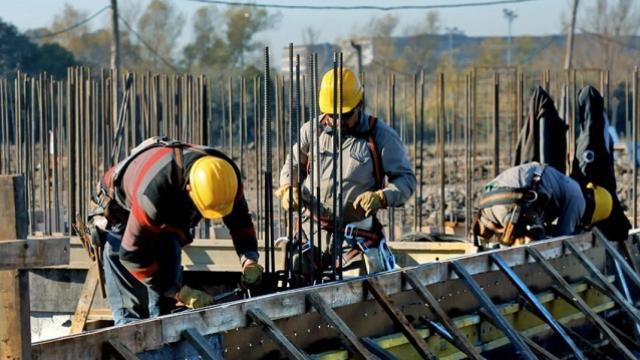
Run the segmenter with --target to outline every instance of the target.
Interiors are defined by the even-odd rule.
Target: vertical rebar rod
[[[315,203],[319,203],[319,196],[315,192],[315,186],[316,174],[315,163],[319,160],[315,158],[314,152],[317,140],[316,138],[318,133],[317,126],[318,124],[315,113],[315,88],[314,65],[313,54],[308,54],[307,67],[309,82],[308,101],[309,123],[311,136],[309,138],[310,145],[308,153],[308,163],[309,173],[306,175],[309,176],[310,190],[312,194],[311,198],[316,200],[310,202],[309,211],[310,215],[309,220],[309,251],[311,251],[311,259],[315,259],[315,252],[317,244],[315,235],[315,217],[320,217],[321,215],[317,210]],[[314,267],[311,263],[309,274],[308,285],[312,285],[314,280],[313,271]]]
[[[438,118],[439,122],[438,127],[438,133],[439,137],[438,142],[439,170],[439,189],[440,197],[439,218],[440,222],[439,224],[441,233],[445,233],[445,225],[446,221],[445,214],[446,203],[445,184],[446,180],[445,157],[445,129],[446,123],[445,100],[445,84],[444,73],[439,73],[439,114]]]
[[[337,279],[337,271],[336,267],[337,257],[342,255],[338,253],[339,246],[338,242],[339,222],[337,211],[338,203],[338,196],[337,179],[338,173],[337,166],[338,138],[338,102],[338,93],[339,89],[338,82],[342,74],[339,74],[337,54],[335,51],[333,54],[333,90],[332,94],[333,100],[332,125],[332,165],[331,180],[332,202],[332,217],[333,235],[331,264],[331,268],[333,279]]]
[[[633,155],[632,164],[632,175],[633,179],[632,194],[632,207],[633,227],[637,229],[638,223],[638,207],[637,203],[638,191],[638,151],[637,149],[638,145],[637,141],[638,141],[638,89],[639,89],[638,82],[638,67],[636,67],[633,72],[633,103],[632,142],[632,157]]]
[[[472,173],[471,162],[471,96],[471,78],[470,74],[465,74],[465,119],[464,128],[465,150],[465,237],[470,234],[472,223],[472,200],[471,177]]]
[[[424,103],[425,79],[424,70],[421,70],[420,75],[420,126],[419,149],[419,158],[420,170],[418,182],[418,231],[422,231],[423,211],[422,212],[423,200],[423,194],[424,172],[425,167],[424,154],[424,132],[425,128],[424,113]]]
[[[227,87],[228,95],[227,93],[228,109],[227,113],[228,115],[228,133],[229,155],[232,160],[234,159],[233,133],[233,97],[232,99],[233,87],[232,79],[230,76],[227,81]]]
[[[342,149],[343,139],[343,135],[342,131],[343,127],[343,76],[343,54],[341,51],[338,56],[338,62],[339,76],[337,100],[338,104],[338,118],[337,131],[338,170],[338,204],[339,204],[337,216],[338,221],[336,229],[343,229],[344,215],[343,211],[344,207],[343,196],[343,153]],[[338,251],[337,255],[339,264],[338,267],[340,270],[338,273],[339,280],[343,279],[342,269],[343,263],[342,251],[343,241],[343,231],[337,231],[336,241],[338,245],[337,250]]]
[[[289,161],[289,184],[291,187],[288,193],[288,200],[289,204],[293,204],[294,194],[292,190],[299,189],[300,184],[295,182],[294,178],[297,182],[298,178],[294,173],[294,133],[293,104],[293,93],[294,89],[293,74],[293,43],[290,43],[288,51],[289,79],[288,104],[288,121],[289,125],[288,129]],[[293,206],[290,206],[287,212],[287,226],[289,243],[287,257],[287,280],[292,284],[296,282],[293,277],[299,274],[293,274],[294,227],[294,211]],[[298,237],[297,247],[302,248],[301,237]],[[300,157],[298,157],[298,169],[300,166]],[[299,201],[302,198],[298,197]],[[300,271],[300,266],[297,270]]]
[[[295,79],[296,83],[295,90],[295,123],[294,130],[297,137],[296,139],[297,147],[297,156],[299,162],[303,155],[300,145],[301,137],[300,131],[302,122],[301,105],[301,88],[300,65],[300,55],[296,53],[295,60]],[[298,187],[297,188],[297,195],[301,202],[297,210],[297,224],[296,229],[298,236],[298,269],[302,275],[304,274],[303,267],[303,251],[302,242],[303,238],[302,231],[302,178],[303,178],[301,165],[298,165],[296,174]],[[298,286],[303,285],[300,280],[300,275],[296,280]],[[289,81],[293,82],[293,78]],[[293,156],[292,151],[290,156]]]
[[[275,272],[274,235],[274,228],[272,182],[272,121],[270,107],[271,96],[270,91],[271,86],[270,81],[269,48],[265,46],[264,72],[264,125],[264,143],[265,149],[264,154],[265,158],[264,181],[264,203],[266,220],[265,223],[265,243],[266,267],[270,273]]]
[[[499,109],[499,92],[500,84],[499,79],[499,75],[496,71],[494,74],[493,99],[493,165],[493,176],[496,177],[500,174],[500,146],[499,142],[500,138],[500,131],[499,122],[500,118]]]
[[[418,104],[417,97],[417,77],[415,73],[412,78],[413,84],[413,112],[412,141],[413,151],[414,173],[417,174],[421,165],[418,158],[417,133]],[[418,223],[418,197],[419,191],[414,191],[414,197],[413,220],[413,228],[414,232],[419,232]]]
[[[313,77],[312,86],[313,93],[312,96],[312,105],[313,117],[315,120],[315,133],[320,133],[320,120],[319,118],[320,114],[318,106],[318,84],[318,54],[313,52],[313,62],[312,73]],[[321,182],[322,176],[321,172],[320,149],[320,141],[318,137],[313,158],[315,158],[315,169],[316,179],[315,183],[316,203],[316,213],[318,217],[322,216],[322,210],[323,206],[321,202]],[[323,246],[322,229],[319,222],[317,223],[318,231],[318,239],[317,243],[318,249],[318,253],[323,257]]]
[[[389,84],[388,101],[388,115],[391,128],[398,132],[396,124],[395,103],[396,79],[395,74],[390,74]],[[388,214],[389,234],[389,241],[395,241],[395,232],[396,228],[395,221],[395,209],[392,207],[388,207],[387,214]]]

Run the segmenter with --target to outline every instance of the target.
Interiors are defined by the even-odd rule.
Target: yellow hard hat
[[[600,186],[595,185],[592,183],[588,183],[586,187],[593,190],[594,198],[594,208],[591,220],[591,225],[607,218],[608,218],[612,210],[612,203],[613,205],[612,195],[604,188]]]
[[[189,175],[189,181],[191,190],[189,194],[196,207],[203,217],[210,219],[218,219],[227,215],[232,211],[235,199],[238,189],[238,180],[237,175],[233,167],[227,160],[212,156],[203,156],[195,161],[190,170]]]
[[[342,113],[349,113],[363,100],[363,91],[358,78],[350,69],[343,69],[342,74]],[[319,106],[322,113],[329,114],[333,114],[334,108],[334,70],[330,69],[323,77],[321,84],[319,95]],[[335,100],[337,103],[337,107],[340,103],[340,99],[336,96]],[[337,89],[339,89],[340,83],[340,79],[338,79]]]

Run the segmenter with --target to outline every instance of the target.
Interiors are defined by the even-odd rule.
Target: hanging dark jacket
[[[562,173],[566,173],[566,156],[567,152],[566,139],[566,133],[567,127],[565,123],[559,116],[552,99],[549,95],[542,87],[538,86],[533,91],[529,104],[529,108],[527,118],[519,134],[514,159],[513,166],[521,165],[532,162],[536,162],[553,167]]]
[[[613,202],[612,211],[608,218],[595,224],[610,240],[625,240],[631,227],[630,223],[617,196],[613,152],[613,143],[607,130],[604,114],[604,102],[602,97],[594,87],[586,86],[578,92],[576,115],[576,127],[578,131],[575,146],[575,154],[572,164],[571,175],[581,186],[586,198],[590,195],[585,186],[590,183],[603,187],[611,194]]]

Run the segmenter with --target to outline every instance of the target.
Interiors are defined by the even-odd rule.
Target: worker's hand
[[[359,207],[365,211],[365,216],[369,216],[375,213],[379,209],[383,207],[384,201],[384,193],[380,190],[378,191],[368,191],[361,194],[356,198],[353,204],[355,210]]]
[[[177,300],[181,302],[187,307],[193,309],[209,306],[214,304],[214,300],[212,296],[205,292],[200,290],[194,289],[190,287],[185,285],[180,290],[176,295]]]
[[[254,286],[259,285],[262,279],[262,275],[264,270],[262,266],[253,260],[249,259],[244,262],[242,271],[241,282],[242,286],[246,288]]]
[[[289,185],[285,185],[278,189],[274,194],[280,199],[282,207],[285,211],[289,211],[291,209],[295,211],[299,210],[300,204],[300,200],[298,196],[298,187],[293,187]],[[290,202],[290,193],[292,192],[291,198],[292,202]]]

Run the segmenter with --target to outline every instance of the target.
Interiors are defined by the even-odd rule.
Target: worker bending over
[[[520,164],[505,171],[487,185],[480,201],[478,215],[472,231],[481,243],[490,242],[495,234],[499,243],[505,245],[521,244],[553,236],[571,235],[593,227],[599,228],[608,239],[618,241],[627,239],[630,223],[617,196],[612,139],[602,97],[594,87],[587,86],[578,92],[576,119],[579,135],[576,139],[575,156],[572,162],[571,178],[557,170],[565,170],[565,155],[564,130],[566,126],[561,125],[552,101],[544,91],[537,89],[532,96],[529,118],[521,133],[519,148],[522,152],[524,161],[534,159],[546,162],[542,164],[535,161]],[[539,129],[554,128],[553,134]]]
[[[342,232],[351,249],[344,257],[344,264],[363,252],[367,273],[388,270],[394,266],[392,256],[385,244],[381,225],[375,215],[377,210],[389,207],[400,207],[410,198],[416,188],[416,179],[408,159],[406,150],[395,130],[381,120],[364,112],[363,90],[356,75],[350,69],[345,69],[337,77],[332,69],[323,76],[319,94],[319,107],[322,113],[318,118],[304,124],[300,130],[300,143],[294,146],[293,153],[288,155],[280,174],[280,187],[276,193],[285,209],[296,209],[300,206],[307,208],[302,244],[309,240],[309,217],[315,217],[322,226],[323,257],[316,269],[320,270],[328,266],[326,259],[331,259],[335,232]],[[333,102],[338,100],[334,94],[334,76],[342,83],[342,113],[340,127],[342,134],[342,144],[337,145],[342,154],[342,179],[333,180],[332,171],[339,171],[334,167],[338,162],[338,154],[333,152],[334,123],[334,109],[341,110]],[[338,210],[342,217],[343,228],[334,229],[332,212],[333,190],[342,181],[343,201]],[[312,191],[311,180],[320,182],[320,198]],[[298,184],[296,176],[291,177],[290,168],[292,162],[294,176],[300,168],[303,180]],[[315,210],[319,200],[321,209],[320,214]],[[314,129],[319,129],[316,134],[312,133],[312,123]],[[298,199],[298,186],[302,195]],[[342,253],[342,243],[338,247]],[[312,262],[319,263],[316,258]],[[388,181],[384,183],[385,176]],[[319,154],[319,159],[314,158]]]
[[[239,170],[232,160],[220,152],[208,147],[186,144],[164,138],[151,138],[139,145],[129,157],[107,171],[99,185],[97,198],[98,210],[93,224],[106,231],[106,242],[103,253],[104,271],[108,300],[116,325],[160,315],[168,312],[179,302],[191,308],[212,305],[213,297],[205,292],[181,285],[181,248],[192,242],[191,230],[202,218],[222,220],[229,230],[242,267],[242,281],[247,287],[260,281],[263,269],[258,264],[257,242],[254,228],[244,195]]]
[[[584,193],[576,181],[558,171],[553,167],[532,162],[507,169],[486,185],[480,201],[478,216],[473,229],[474,235],[481,237],[481,243],[490,241],[495,234],[499,243],[507,246],[523,244],[548,237],[568,235],[574,234],[608,217],[612,207],[612,196],[604,188],[590,184]]]

